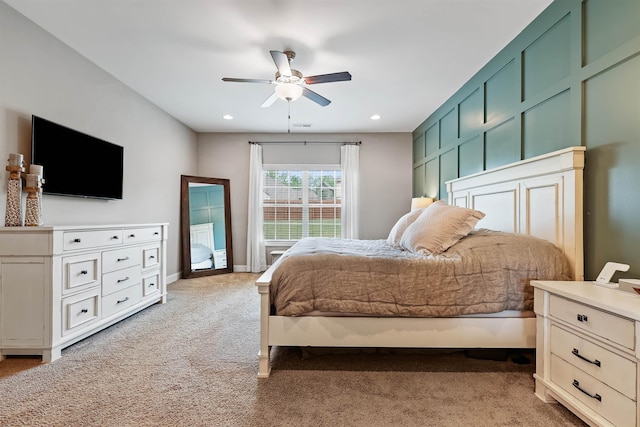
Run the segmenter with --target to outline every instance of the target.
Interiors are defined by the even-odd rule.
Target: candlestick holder
[[[9,177],[7,187],[7,200],[5,216],[5,227],[22,226],[22,213],[21,209],[22,187],[21,175],[24,171],[23,162],[23,156],[20,154],[15,154],[11,153],[8,160],[9,164],[6,169],[9,173]]]

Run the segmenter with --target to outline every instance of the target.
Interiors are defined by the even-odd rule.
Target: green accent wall
[[[216,249],[226,249],[226,241],[224,201],[224,186],[217,184],[206,185],[189,187],[189,202],[191,225],[195,225],[207,223],[213,223],[214,243]]]
[[[623,277],[640,278],[640,141],[640,0],[556,0],[514,39],[418,127],[413,131],[413,195],[446,199],[445,181],[475,173],[571,146],[586,146],[584,231],[585,278],[592,281],[608,260],[631,265],[630,272],[614,275],[615,281]]]

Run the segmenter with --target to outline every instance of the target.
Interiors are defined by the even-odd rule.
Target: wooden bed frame
[[[482,211],[487,215],[475,227],[533,235],[551,241],[567,255],[575,280],[583,280],[583,175],[585,146],[568,148],[447,182],[448,204],[474,208]],[[267,378],[270,374],[270,348],[274,346],[438,348],[515,348],[536,348],[536,317],[456,317],[444,318],[275,316],[271,315],[269,290],[273,266],[256,281],[260,298],[260,341],[258,378]]]

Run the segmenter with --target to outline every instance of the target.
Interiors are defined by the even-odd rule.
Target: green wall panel
[[[452,108],[440,121],[440,148],[449,147],[453,145],[457,142],[458,134],[458,127],[456,110]]]
[[[425,174],[426,179],[425,184],[425,195],[429,197],[440,198],[438,194],[439,186],[439,159],[437,158],[426,163],[425,166],[426,167]]]
[[[640,209],[639,187],[640,183],[640,96],[640,55],[585,81],[585,138],[588,148],[585,171],[585,241],[586,254],[585,261],[589,278],[595,277],[608,260],[631,264],[631,270],[625,277],[640,277],[640,265],[638,257],[640,241],[640,222],[638,213]]]
[[[570,71],[571,46],[570,25],[569,15],[563,17],[560,21],[523,51],[523,76],[524,84],[523,97],[527,99],[569,75]]]
[[[636,0],[594,1],[590,0],[585,2],[585,14],[584,32],[585,46],[584,50],[585,62],[587,64],[601,57],[610,51],[630,40],[640,35],[640,1]]]
[[[483,171],[484,163],[484,158],[483,141],[482,137],[478,136],[459,145],[459,175],[464,176]]]
[[[446,199],[447,195],[446,182],[447,181],[458,178],[458,151],[456,147],[440,156],[440,186],[439,199]]]
[[[486,132],[485,138],[486,150],[486,161],[485,165],[486,169],[490,169],[520,160],[521,160],[521,147],[513,142],[519,139],[516,130],[516,124],[514,119],[511,119]]]
[[[423,164],[413,169],[413,196],[416,197],[424,196],[426,193],[426,187],[425,182],[426,178],[425,171],[425,164]]]
[[[571,140],[572,133],[570,127],[570,91],[565,91],[544,102],[541,103],[525,112],[523,116],[523,146],[524,158],[528,158],[574,145],[580,145],[579,141]]]
[[[484,114],[482,93],[480,89],[478,89],[473,92],[459,104],[460,139],[466,140],[478,134],[483,123]]]
[[[415,163],[421,160],[425,157],[426,152],[425,143],[425,136],[426,135],[422,134],[418,137],[413,140],[413,162]]]
[[[427,156],[437,153],[439,146],[439,127],[438,122],[429,128],[428,128],[425,134],[426,138],[426,152]]]
[[[640,264],[637,259],[640,252],[640,221],[636,219],[640,206],[637,188],[640,182],[640,51],[640,0],[556,0],[443,104],[414,130],[414,139],[427,130],[426,145],[428,162],[424,164],[424,194],[432,197],[445,190],[442,183],[453,176],[456,147],[459,177],[574,145],[583,145],[587,147],[584,188],[585,209],[584,224],[585,279],[593,280],[606,261],[616,261],[632,265],[628,273],[616,273],[614,281],[621,277],[640,277]],[[474,115],[479,97],[484,111],[477,135],[473,133]]]
[[[500,121],[512,117],[516,104],[519,100],[518,73],[518,69],[515,64],[515,60],[511,60],[506,66],[502,68],[488,79],[485,85],[486,122],[489,123]]]

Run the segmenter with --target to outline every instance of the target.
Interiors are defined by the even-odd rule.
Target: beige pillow
[[[478,221],[484,217],[484,213],[476,210],[454,206],[450,206],[439,200],[425,209],[415,221],[408,226],[402,235],[399,245],[402,248],[410,251],[431,254],[437,254],[445,251],[473,230]]]
[[[402,235],[410,224],[412,224],[420,215],[425,209],[417,209],[402,216],[396,223],[392,228],[387,239],[387,243],[395,247],[398,247]]]

